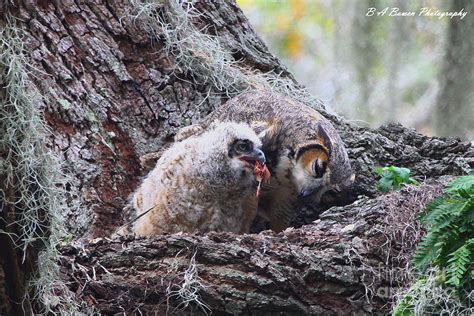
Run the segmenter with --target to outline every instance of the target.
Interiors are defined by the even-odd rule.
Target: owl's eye
[[[314,176],[317,178],[321,178],[323,175],[325,171],[326,167],[326,162],[323,162],[319,159],[315,159],[313,163],[313,168]]]
[[[253,145],[250,141],[246,140],[240,140],[242,141],[238,141],[235,146],[236,150],[240,151],[241,152],[248,152],[252,151],[253,147]]]

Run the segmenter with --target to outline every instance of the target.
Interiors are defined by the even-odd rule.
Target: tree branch
[[[146,239],[125,238],[118,240],[97,239],[84,246],[70,246],[63,249],[62,269],[78,299],[88,302],[102,313],[136,312],[164,314],[168,311],[185,311],[210,309],[215,314],[265,314],[273,311],[294,314],[343,314],[387,311],[394,294],[399,288],[407,285],[411,277],[407,268],[415,245],[421,234],[415,219],[416,214],[430,198],[440,193],[442,186],[449,179],[444,179],[419,186],[408,186],[397,192],[373,199],[364,198],[349,206],[333,208],[325,213],[313,224],[297,229],[289,229],[279,234],[268,231],[259,234],[237,235],[225,233],[164,235]]]

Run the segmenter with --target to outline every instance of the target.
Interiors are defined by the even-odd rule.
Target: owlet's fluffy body
[[[263,186],[263,193],[258,203],[258,209],[259,215],[268,220],[272,229],[278,231],[287,227],[296,214],[294,207],[296,201],[300,198],[311,199],[314,203],[318,203],[322,195],[329,190],[339,191],[348,187],[353,183],[354,177],[346,150],[340,137],[330,122],[314,109],[278,94],[257,90],[245,93],[230,100],[206,117],[203,122],[183,128],[176,136],[176,140],[181,140],[192,135],[198,135],[207,130],[210,125],[219,122],[231,121],[248,123],[258,135],[263,144],[262,148],[267,158],[267,164],[272,176],[269,185]]]
[[[138,215],[147,212],[134,223],[132,229],[133,233],[139,236],[146,236],[167,233],[202,231],[225,231],[237,233],[247,233],[257,211],[257,201],[255,197],[256,182],[253,173],[253,167],[256,160],[265,162],[265,157],[261,149],[261,141],[248,125],[228,122],[209,127],[208,131],[198,136],[194,136],[175,144],[164,152],[154,168],[133,195],[133,205]]]

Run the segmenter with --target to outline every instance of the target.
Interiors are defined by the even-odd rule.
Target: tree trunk
[[[99,1],[19,1],[4,7],[1,16],[5,25],[7,15],[17,17],[16,26],[25,31],[26,53],[32,69],[31,79],[43,96],[39,106],[53,133],[47,142],[60,157],[69,176],[67,188],[69,195],[66,225],[76,244],[80,241],[87,245],[65,247],[62,251],[61,266],[63,278],[79,300],[105,314],[143,312],[163,314],[184,309],[199,309],[199,301],[216,314],[243,314],[285,312],[290,314],[357,313],[388,310],[395,288],[406,285],[407,274],[391,284],[389,272],[404,271],[420,231],[414,221],[415,215],[430,197],[440,192],[440,183],[433,180],[443,175],[464,175],[473,165],[473,152],[470,144],[454,139],[429,138],[395,124],[372,130],[358,127],[325,112],[323,104],[307,95],[254,32],[239,8],[231,1],[214,2],[197,1],[192,8],[185,4],[178,8],[173,2],[140,4],[132,1],[103,2]],[[261,84],[318,108],[335,125],[346,145],[356,173],[355,194],[363,197],[351,205],[331,208],[315,223],[279,234],[269,232],[242,236],[227,234],[165,235],[147,239],[113,241],[106,239],[86,241],[93,238],[108,236],[123,223],[122,210],[129,196],[147,170],[140,168],[139,157],[166,146],[180,127],[198,121],[229,98],[244,90]],[[382,197],[376,193],[374,167],[388,164],[407,166],[418,179],[428,181],[424,185]],[[311,223],[319,212],[332,206],[328,204],[316,212],[303,212],[296,224]],[[180,20],[183,7],[190,10],[184,21]],[[402,227],[409,231],[401,238]]]
[[[474,10],[474,2],[467,0],[451,0],[450,12],[458,12],[462,9],[465,12],[469,12],[464,19],[456,18],[450,19],[449,25],[446,37],[446,49],[440,76],[441,87],[434,113],[435,131],[437,135],[448,136],[456,135],[467,140],[472,140],[474,135],[474,60],[472,57],[474,54],[474,38],[472,35],[474,31],[474,19],[471,14]]]
[[[372,37],[376,28],[377,19],[365,16],[367,9],[372,7],[376,7],[378,3],[374,0],[355,1],[354,15],[351,30],[351,45],[352,51],[351,55],[354,60],[354,69],[358,94],[357,102],[355,107],[356,111],[354,116],[361,120],[368,122],[369,124],[373,123],[374,117],[374,109],[369,107],[369,101],[372,92],[370,79],[375,67],[377,59],[379,59],[378,52]]]

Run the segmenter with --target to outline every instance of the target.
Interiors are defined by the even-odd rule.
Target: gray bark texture
[[[397,290],[410,282],[411,277],[407,268],[415,244],[419,238],[421,231],[415,220],[417,212],[432,197],[440,193],[442,181],[427,183],[420,187],[408,187],[401,191],[373,199],[364,198],[349,206],[335,207],[322,214],[316,222],[299,229],[290,229],[278,234],[268,231],[257,234],[237,235],[222,233],[212,233],[204,235],[178,234],[147,239],[95,240],[84,248],[71,246],[63,249],[63,267],[73,290],[81,300],[89,302],[102,313],[115,314],[123,311],[147,314],[187,314],[194,312],[201,314],[211,311],[215,315],[316,315],[386,313]]]
[[[111,240],[106,238],[123,223],[123,209],[131,193],[148,170],[140,167],[140,156],[160,150],[167,145],[180,127],[197,122],[228,99],[225,92],[206,98],[209,91],[219,91],[209,82],[196,82],[194,74],[174,66],[180,61],[163,50],[167,37],[158,32],[153,41],[144,29],[142,20],[129,17],[137,11],[129,1],[17,1],[8,5],[9,13],[0,12],[0,20],[6,13],[18,17],[17,25],[25,30],[28,56],[34,69],[31,79],[44,97],[39,103],[52,134],[45,142],[59,154],[70,177],[67,226],[75,241],[62,249],[61,269],[63,278],[77,299],[102,314],[182,314],[197,313],[262,315],[279,314],[346,314],[383,313],[389,310],[396,289],[406,286],[410,278],[407,269],[414,246],[421,233],[414,217],[429,199],[439,193],[447,178],[441,176],[465,174],[474,164],[474,154],[471,145],[456,139],[429,138],[396,123],[374,130],[359,127],[326,112],[319,102],[321,113],[332,121],[346,145],[356,174],[354,193],[349,199],[330,202],[314,210],[304,207],[294,226],[307,225],[277,234],[267,231],[258,234],[238,235],[224,233],[167,235],[146,239]],[[200,1],[194,7],[201,15],[191,22],[203,32],[217,37],[241,67],[256,73],[274,73],[293,84],[295,80],[255,33],[246,18],[233,1]],[[390,164],[411,168],[414,177],[424,183],[418,187],[407,187],[398,192],[382,196],[375,190],[376,178],[373,168]],[[165,4],[154,13],[159,16],[168,8]],[[0,304],[8,304],[3,297],[0,289]],[[0,272],[0,285],[4,283]]]

